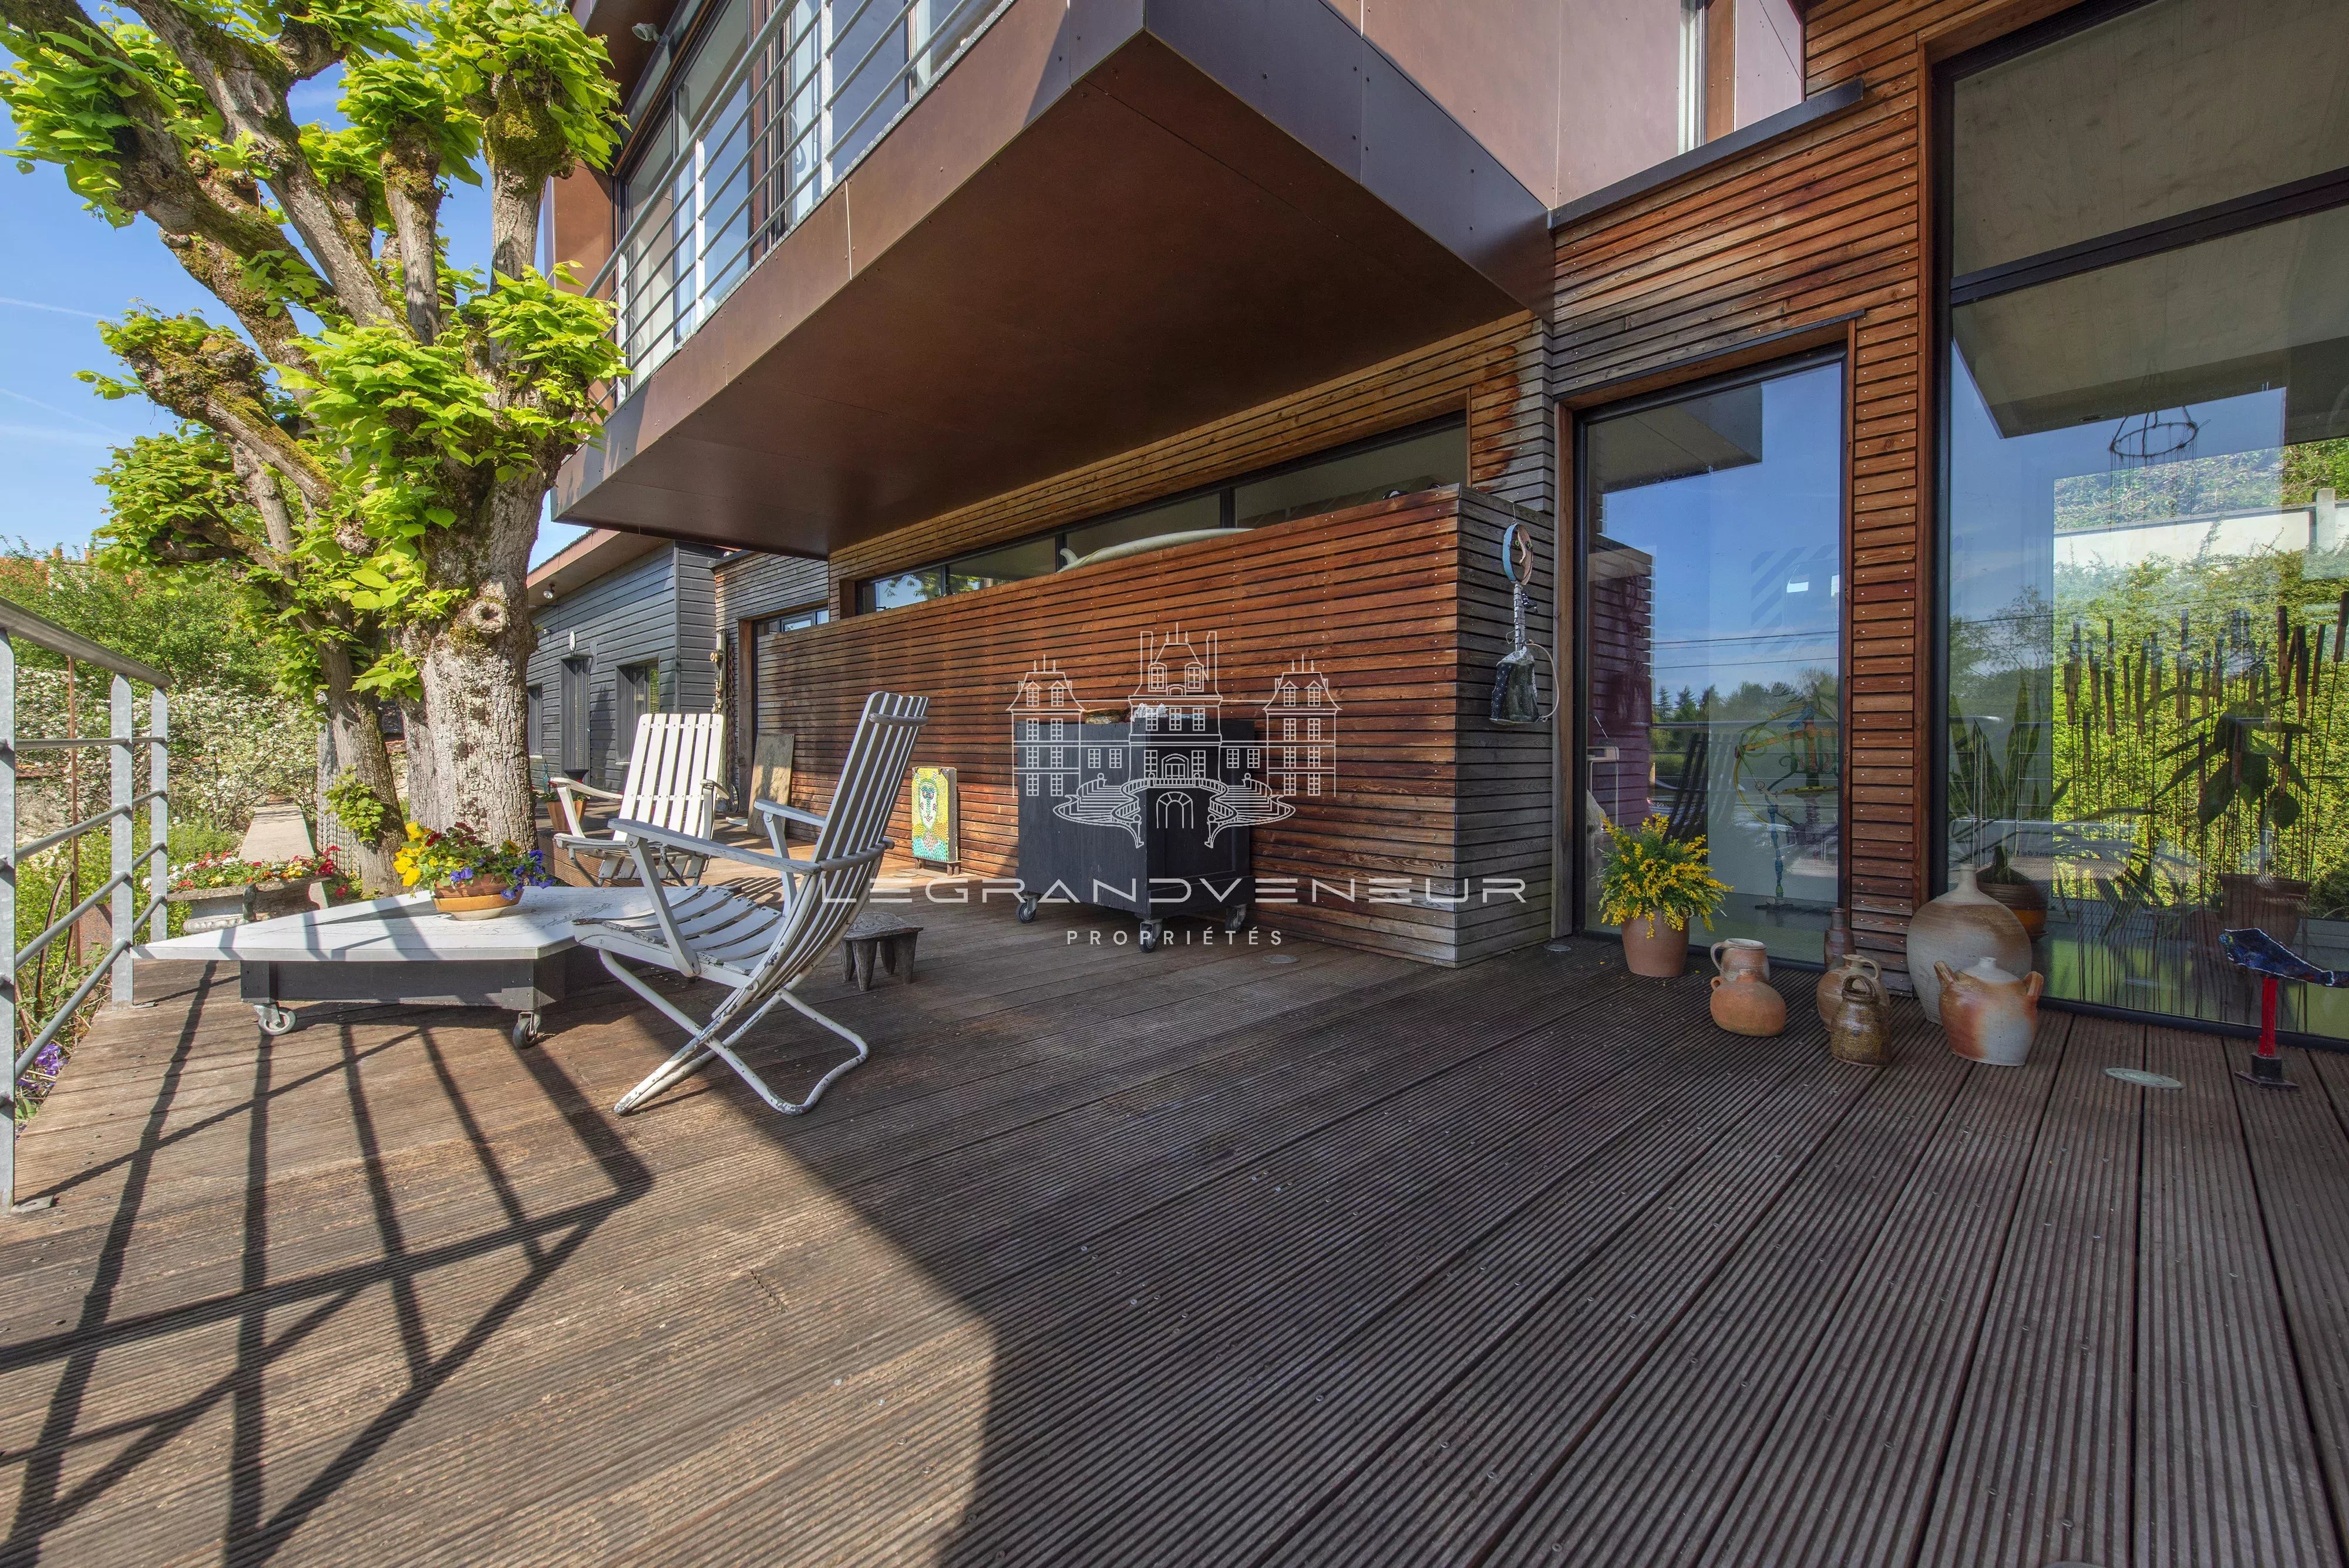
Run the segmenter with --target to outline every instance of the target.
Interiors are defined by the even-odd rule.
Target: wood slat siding
[[[1018,826],[1009,705],[1019,675],[1046,656],[1071,672],[1087,707],[1121,706],[1133,687],[1139,634],[1217,633],[1221,691],[1232,704],[1261,701],[1293,659],[1312,659],[1330,679],[1339,705],[1335,795],[1298,798],[1296,816],[1255,833],[1255,868],[1260,878],[1294,878],[1295,904],[1267,889],[1262,909],[1287,930],[1379,951],[1452,964],[1539,939],[1548,932],[1549,791],[1547,730],[1509,731],[1488,722],[1491,662],[1508,646],[1510,605],[1497,555],[1502,528],[1521,518],[1547,542],[1547,517],[1450,487],[1170,551],[833,623],[792,635],[761,669],[761,705],[774,704],[797,739],[795,791],[809,808],[823,810],[864,695],[882,689],[927,693],[933,703],[916,761],[959,769],[964,870],[1005,877],[1017,871]],[[1521,879],[1524,896],[1460,892],[1463,878]],[[1389,886],[1374,903],[1369,879],[1409,878],[1410,889]],[[1547,640],[1547,615],[1537,609],[1530,633]]]
[[[709,658],[715,625],[710,566],[720,553],[708,546],[678,545],[596,579],[533,614],[539,642],[527,665],[527,682],[539,690],[542,734],[531,737],[532,749],[559,769],[562,667],[566,658],[588,659],[589,782],[615,788],[623,769],[616,732],[617,670],[624,666],[652,662],[659,668],[659,707],[667,711],[708,711],[715,701],[714,670]]]
[[[1909,916],[1927,896],[1930,796],[1926,727],[1931,548],[1927,497],[1932,494],[1931,313],[1924,127],[1930,105],[1926,58],[1962,34],[1968,44],[2048,12],[2042,0],[1823,0],[1806,13],[1806,93],[1861,79],[1867,94],[1858,109],[1558,232],[1549,379],[1560,399],[1686,366],[1691,374],[1756,340],[1847,317],[1849,447],[1846,762],[1847,887],[1858,943],[1899,966]]]
[[[839,551],[832,559],[831,604],[835,616],[853,612],[856,583],[1217,483],[1433,419],[1467,413],[1470,486],[1502,501],[1555,514],[1555,427],[1544,392],[1544,334],[1535,316],[1520,314],[1117,456]]]
[[[759,554],[740,556],[724,563],[713,571],[719,624],[735,628],[740,622],[824,602],[828,585],[827,566],[823,560]]]

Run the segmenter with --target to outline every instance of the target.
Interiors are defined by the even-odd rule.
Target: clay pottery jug
[[[2044,937],[2050,907],[2047,892],[2013,866],[2002,845],[1993,852],[1992,865],[1977,875],[1977,885],[1980,890],[2014,913],[2033,943]]]
[[[1823,961],[1827,970],[1834,971],[1853,950],[1853,938],[1847,913],[1845,909],[1838,908],[1831,911],[1827,927],[1823,938]]]
[[[1951,890],[1927,903],[1913,918],[1908,934],[1908,964],[1927,1017],[1942,1023],[1941,986],[1934,981],[1940,964],[1963,973],[1986,958],[2013,977],[2033,970],[2031,938],[2014,913],[1980,890],[1974,868],[1968,867],[1957,870]]]
[[[1746,1036],[1771,1037],[1783,1032],[1788,1017],[1784,997],[1753,969],[1740,969],[1731,974],[1713,976],[1710,1009],[1713,1023],[1727,1032]]]
[[[1874,989],[1881,1001],[1883,996],[1880,967],[1873,959],[1853,954],[1829,968],[1821,977],[1816,988],[1816,1005],[1821,1019],[1832,1030],[1841,1011],[1843,985],[1846,979],[1857,976]]]
[[[1622,941],[1626,963],[1631,973],[1651,978],[1675,978],[1684,971],[1688,950],[1688,925],[1684,922],[1671,922],[1658,915],[1632,919],[1622,929]]]
[[[1842,971],[1833,1016],[1827,1019],[1830,1054],[1837,1060],[1866,1065],[1888,1065],[1892,1060],[1888,1046],[1887,999],[1879,982],[1854,967]]]
[[[2035,1032],[2037,1003],[2044,988],[2044,979],[2036,971],[2021,979],[1985,958],[1965,971],[1954,971],[1945,961],[1936,965],[1943,1004],[1943,1023],[1953,1054],[1985,1064],[2019,1067],[2025,1064]]]
[[[1733,938],[1714,943],[1710,950],[1710,955],[1718,974],[1724,978],[1733,978],[1740,974],[1750,972],[1765,981],[1770,977],[1770,967],[1766,946],[1757,940]]]

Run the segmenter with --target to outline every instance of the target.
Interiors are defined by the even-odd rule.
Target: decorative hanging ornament
[[[1526,627],[1528,595],[1535,566],[1532,542],[1518,524],[1511,524],[1505,531],[1501,545],[1505,566],[1513,586],[1513,649],[1496,664],[1489,716],[1495,723],[1531,724],[1547,722],[1557,711],[1554,704],[1547,713],[1541,708],[1536,654],[1549,661],[1555,681],[1557,669],[1548,649],[1529,643]]]

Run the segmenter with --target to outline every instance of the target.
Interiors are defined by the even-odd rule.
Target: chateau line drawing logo
[[[1295,815],[1295,799],[1334,795],[1338,701],[1328,677],[1309,659],[1293,659],[1259,703],[1226,698],[1221,690],[1216,633],[1195,645],[1178,625],[1163,639],[1138,634],[1136,682],[1126,699],[1123,721],[1091,723],[1071,677],[1051,657],[1040,658],[1021,678],[1011,707],[1016,776],[1022,795],[1052,799],[1054,815],[1074,823],[1124,830],[1140,847],[1149,826],[1204,829],[1209,846],[1228,827],[1269,825]],[[1195,803],[1205,796],[1205,823],[1195,822]]]

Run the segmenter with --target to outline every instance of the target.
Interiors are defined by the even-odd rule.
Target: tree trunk
[[[484,503],[487,526],[447,539],[428,565],[432,581],[470,584],[473,595],[442,627],[416,628],[405,640],[421,678],[424,725],[409,731],[410,803],[418,821],[431,828],[462,821],[490,842],[511,841],[525,848],[536,846],[536,807],[530,783],[526,739],[526,665],[536,639],[525,607],[528,557],[535,535],[543,491],[517,481]]]
[[[367,897],[380,897],[402,891],[392,860],[405,836],[395,779],[374,706],[352,691],[353,673],[347,649],[336,642],[321,644],[321,669],[326,700],[327,720],[339,771],[352,774],[390,808],[382,832],[372,841],[363,841],[353,828],[349,864],[346,867]]]

